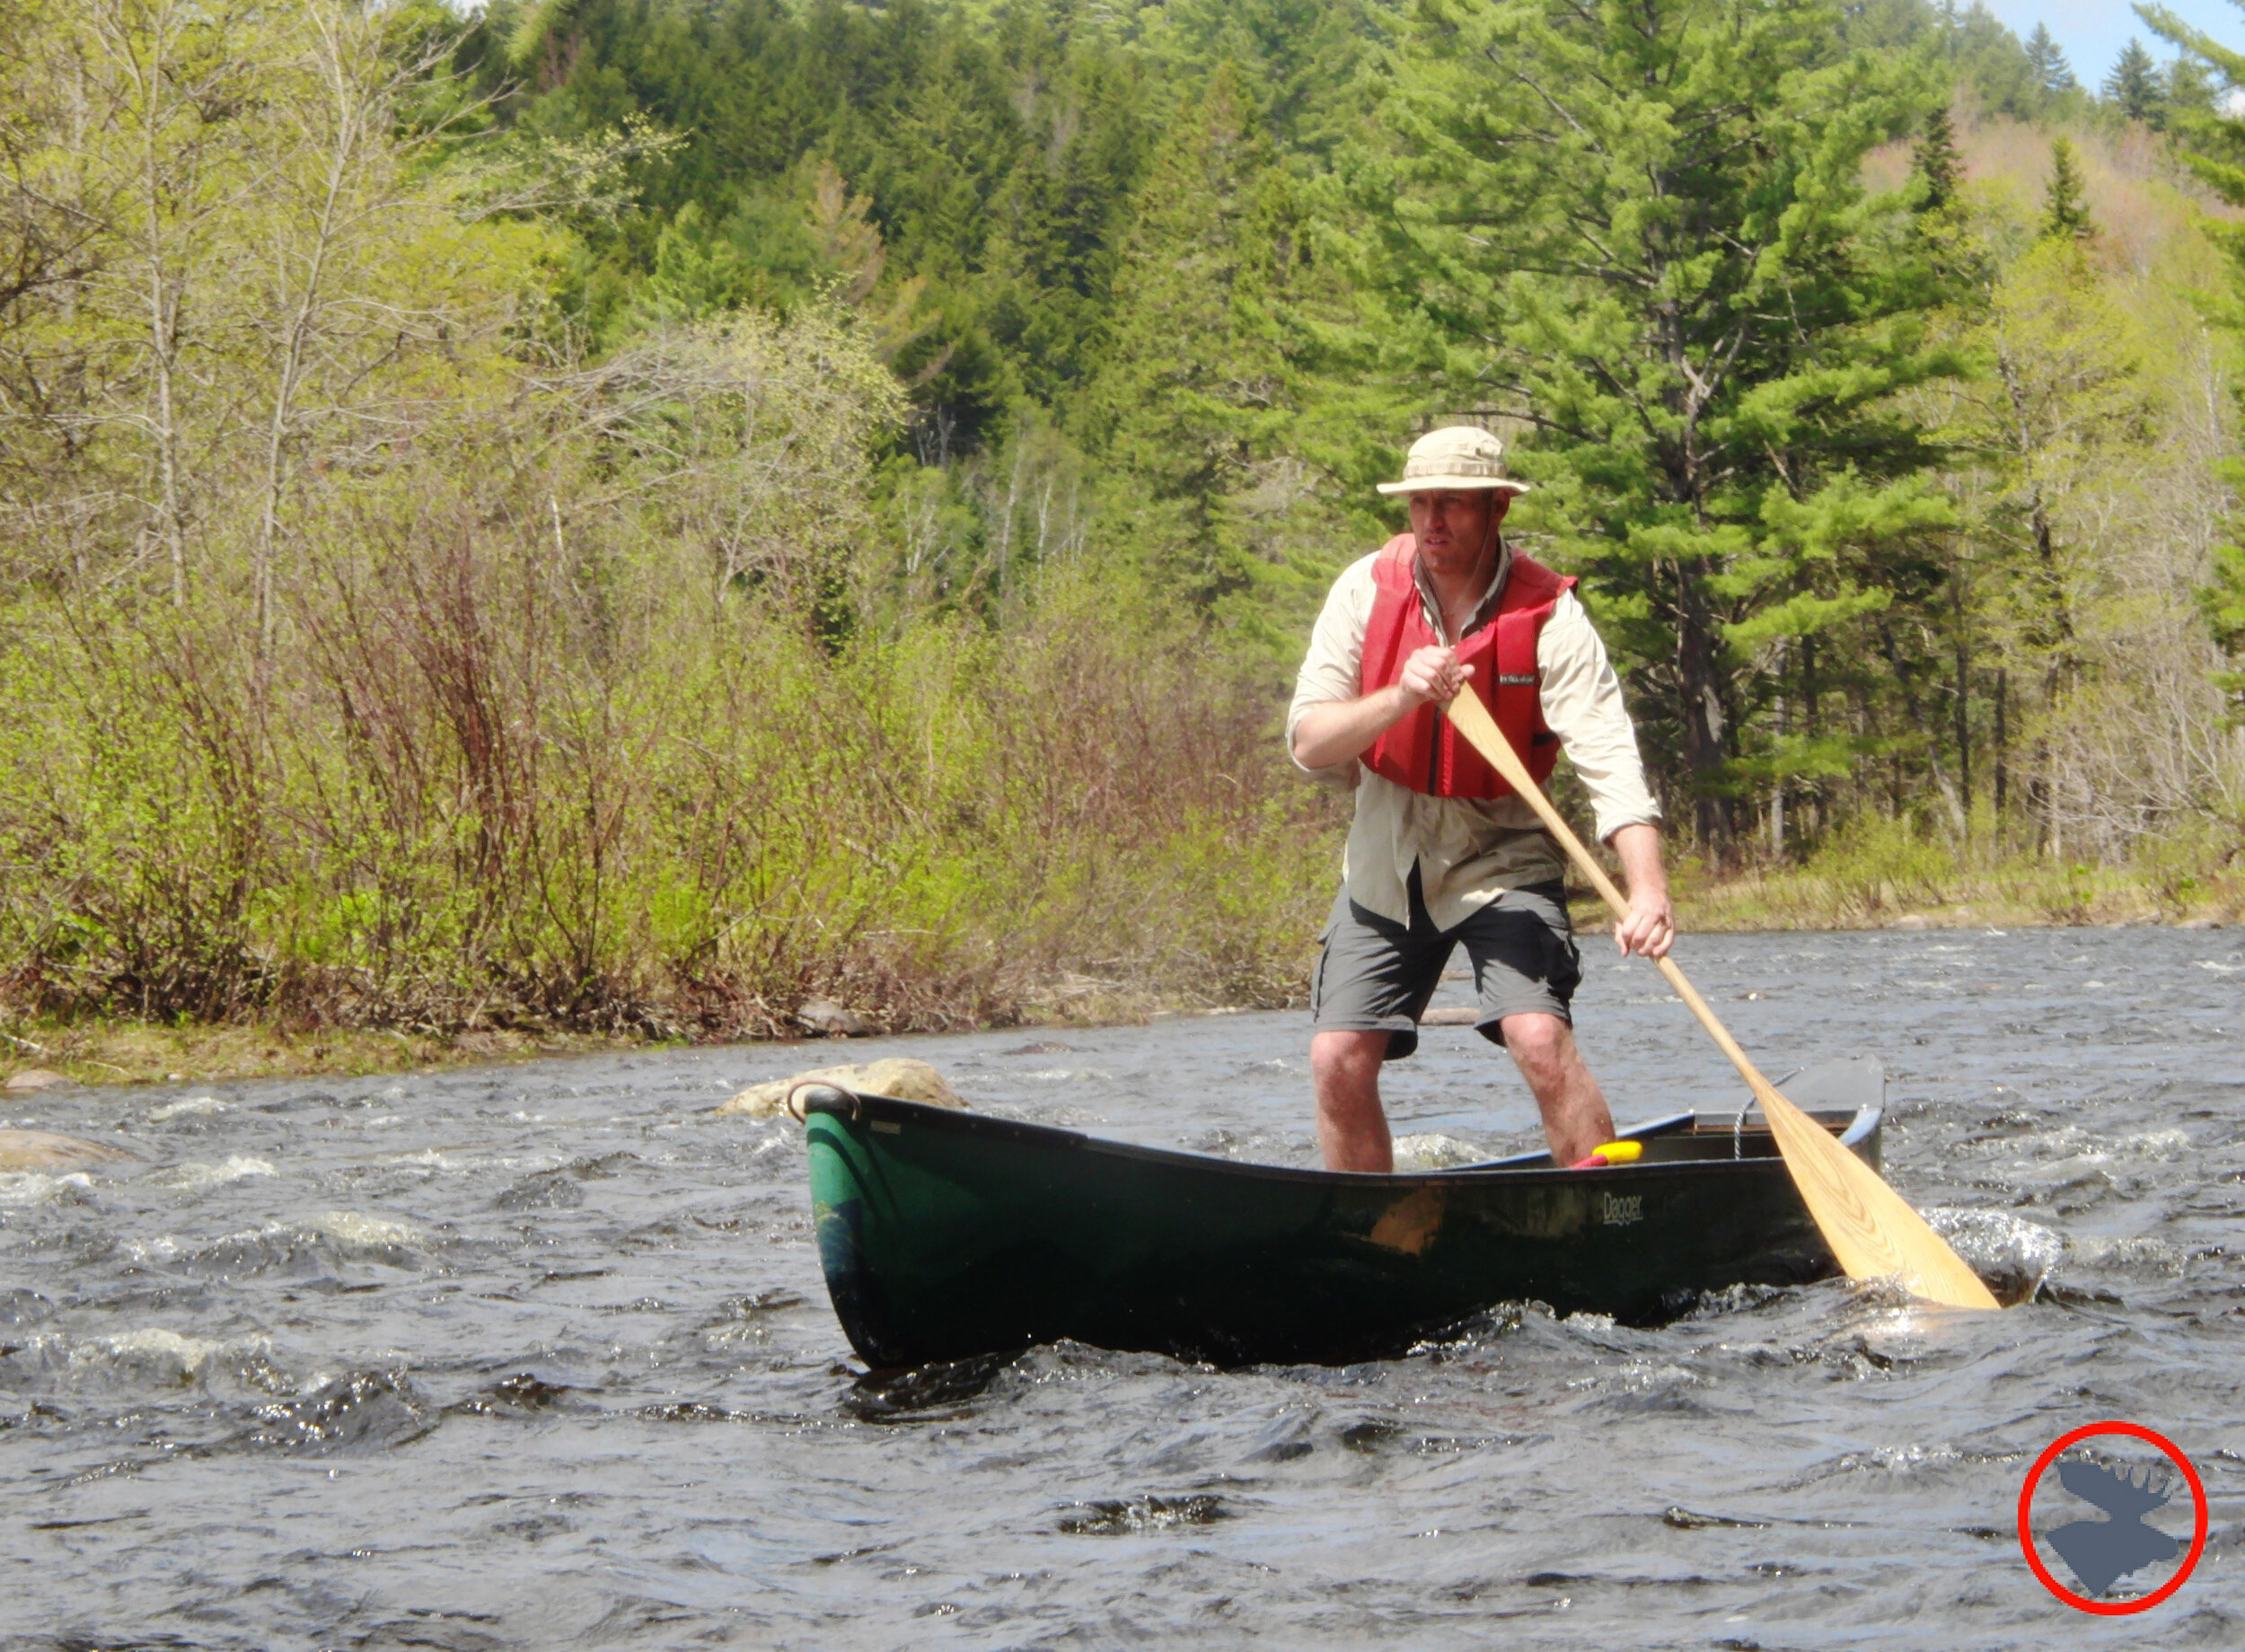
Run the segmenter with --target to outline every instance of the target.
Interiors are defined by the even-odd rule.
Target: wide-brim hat
[[[1494,435],[1475,426],[1439,427],[1419,439],[1408,451],[1402,480],[1377,485],[1378,491],[1385,495],[1433,491],[1486,489],[1522,495],[1531,490],[1528,485],[1503,475],[1503,443]]]

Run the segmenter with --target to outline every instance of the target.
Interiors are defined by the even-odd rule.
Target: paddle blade
[[[1769,1085],[1671,957],[1661,957],[1657,967],[1748,1084],[1770,1120],[1781,1154],[1814,1220],[1843,1269],[1853,1279],[1896,1277],[1915,1294],[1945,1306],[1998,1308],[1989,1290],[1944,1241],[1865,1164]],[[1468,685],[1448,707],[1455,725],[1528,804],[1618,918],[1629,909],[1624,897],[1550,804]]]
[[[1809,1211],[1844,1272],[1853,1279],[1896,1277],[1912,1294],[1944,1306],[1995,1309],[2000,1305],[1983,1282],[1943,1239],[1866,1164],[1766,1083],[1755,1087],[1785,1162]]]

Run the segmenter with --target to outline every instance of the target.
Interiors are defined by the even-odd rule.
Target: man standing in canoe
[[[1298,681],[1288,724],[1289,748],[1300,768],[1352,782],[1358,790],[1340,892],[1324,935],[1313,989],[1312,1065],[1320,1143],[1328,1169],[1388,1172],[1394,1155],[1378,1085],[1381,1062],[1414,1052],[1417,1023],[1456,945],[1465,945],[1477,981],[1480,1032],[1509,1050],[1537,1101],[1555,1161],[1572,1164],[1613,1137],[1612,1116],[1572,1038],[1569,1005],[1580,971],[1563,897],[1564,857],[1528,808],[1453,727],[1440,708],[1469,684],[1539,783],[1563,746],[1595,804],[1598,835],[1621,859],[1631,904],[1615,930],[1623,954],[1665,955],[1675,935],[1652,800],[1616,675],[1568,579],[1513,551],[1498,530],[1512,496],[1529,489],[1503,475],[1501,441],[1476,426],[1438,428],[1411,447],[1402,479],[1378,490],[1408,496],[1412,530],[1343,572],[1325,602]]]

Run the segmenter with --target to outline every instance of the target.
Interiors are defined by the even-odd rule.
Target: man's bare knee
[[[1358,1085],[1369,1078],[1376,1080],[1390,1035],[1384,1032],[1338,1031],[1329,1030],[1314,1033],[1311,1044],[1313,1079],[1322,1087],[1329,1084]]]
[[[1525,1073],[1557,1073],[1569,1064],[1573,1050],[1571,1028],[1563,1018],[1545,1012],[1506,1016],[1500,1024],[1507,1050]]]

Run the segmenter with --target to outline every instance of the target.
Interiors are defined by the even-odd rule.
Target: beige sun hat
[[[1454,426],[1435,429],[1415,442],[1409,451],[1401,481],[1376,485],[1383,495],[1427,491],[1500,489],[1515,495],[1531,491],[1527,484],[1505,477],[1502,465],[1503,444],[1496,435],[1476,426]]]

